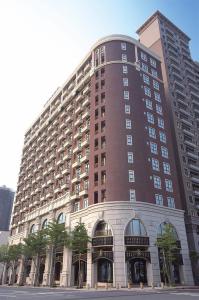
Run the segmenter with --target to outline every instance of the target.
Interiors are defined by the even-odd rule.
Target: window
[[[133,163],[133,153],[132,152],[128,152],[128,163]]]
[[[156,112],[161,115],[162,115],[162,106],[157,104],[156,105]]]
[[[172,181],[168,179],[165,179],[165,183],[166,191],[170,192],[174,192],[173,191]]]
[[[163,203],[163,196],[158,194],[155,194],[155,201],[157,205],[161,205],[162,207]]]
[[[159,93],[154,91],[154,95],[155,99],[157,102],[161,102],[161,98]]]
[[[147,236],[147,233],[143,224],[142,223],[139,219],[132,219],[128,224],[126,229],[125,231],[125,235],[128,236]]]
[[[164,143],[166,143],[166,134],[165,133],[160,131],[159,133],[160,141]]]
[[[152,58],[150,58],[150,62],[151,66],[154,66],[152,67],[156,68],[156,61]]]
[[[151,97],[151,92],[150,88],[149,88],[145,86],[144,85],[144,89],[145,95],[146,95],[150,97]]]
[[[157,144],[153,142],[150,142],[150,145],[151,153],[156,154],[158,154],[157,148]]]
[[[153,114],[152,114],[148,112],[147,113],[147,121],[150,123],[154,124],[154,118]]]
[[[157,72],[157,71],[151,68],[152,77],[153,76],[157,78],[158,77]]]
[[[168,149],[166,147],[162,146],[161,145],[161,149],[162,157],[167,158],[168,158]]]
[[[130,199],[129,198],[130,202],[135,202],[136,200],[136,194],[134,189],[130,189],[129,191],[129,195]]]
[[[126,129],[131,129],[132,128],[131,121],[130,119],[126,119]]]
[[[123,64],[122,69],[124,74],[127,74],[128,72],[128,67],[124,65]]]
[[[123,78],[123,86],[128,86],[128,78]]]
[[[60,224],[66,223],[65,222],[65,217],[63,213],[60,213],[57,219],[57,223]]]
[[[133,170],[129,170],[129,182],[135,182],[134,170],[133,172]]]
[[[153,87],[158,90],[159,90],[159,83],[155,80],[153,80]]]
[[[74,212],[76,212],[80,210],[80,204],[81,203],[77,202],[75,203],[74,204]]]
[[[149,137],[156,139],[156,133],[154,128],[150,127],[148,129],[149,133]]]
[[[144,100],[146,101],[146,108],[150,109],[151,111],[153,109],[152,102],[152,101],[148,99]]]
[[[159,171],[159,161],[156,159],[152,158],[152,169],[156,171]]]
[[[122,54],[122,60],[123,62],[127,62],[127,55],[126,54]]]
[[[124,50],[125,52],[126,48],[126,44],[127,43],[123,42],[121,44],[121,50]]]
[[[164,120],[163,119],[158,117],[158,125],[159,127],[164,129]]]
[[[145,53],[141,52],[141,59],[145,61],[147,61],[147,55]]]
[[[146,64],[142,63],[142,70],[146,72],[148,72],[148,66]]]
[[[175,208],[175,201],[173,197],[167,197],[168,207],[173,208]]]
[[[171,173],[170,168],[170,164],[165,162],[163,162],[163,167],[164,173],[170,175]]]
[[[143,81],[147,84],[149,85],[150,83],[149,76],[148,76],[145,74],[143,74]]]
[[[129,91],[124,91],[124,99],[129,100]]]
[[[86,208],[88,207],[88,198],[85,198],[83,201],[83,207]]]
[[[45,219],[42,224],[42,229],[46,229],[48,226],[48,221],[49,220]]]
[[[126,114],[130,114],[130,105],[125,105],[125,112]]]
[[[154,183],[154,187],[158,189],[161,189],[161,178],[159,176],[155,176],[154,174],[153,179]]]
[[[127,145],[132,145],[132,136],[131,135],[127,135]]]

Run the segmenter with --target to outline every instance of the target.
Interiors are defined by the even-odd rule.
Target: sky
[[[137,38],[136,31],[144,21],[158,9],[173,22],[191,38],[190,46],[193,59],[199,61],[199,0],[193,0],[65,0],[0,0],[0,185],[5,185],[15,190],[16,189],[25,132],[37,117],[46,102],[57,88],[61,86],[97,40],[102,37],[111,34],[124,34]]]

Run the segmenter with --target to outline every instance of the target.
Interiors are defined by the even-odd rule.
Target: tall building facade
[[[0,231],[9,231],[10,220],[11,216],[12,209],[14,197],[14,192],[10,189],[5,186],[0,186]]]
[[[185,219],[190,252],[191,256],[195,252],[199,253],[199,159],[198,155],[199,151],[199,83],[198,64],[192,60],[190,53],[189,44],[190,38],[158,11],[148,19],[138,30],[140,41],[142,43],[161,57],[162,61],[162,71],[167,103],[170,113],[176,157],[179,180],[181,184],[181,197],[186,214]],[[193,270],[195,279],[197,284],[199,283],[199,261],[193,260]]]
[[[78,221],[84,222],[92,241],[89,252],[81,257],[84,283],[91,286],[108,283],[114,286],[118,285],[125,286],[129,283],[138,284],[142,282],[149,285],[161,283],[162,256],[156,245],[157,238],[161,235],[166,223],[171,223],[179,248],[177,259],[172,266],[172,273],[176,283],[193,284],[193,280],[188,248],[182,207],[173,149],[171,141],[171,132],[165,98],[160,58],[133,38],[121,35],[112,35],[99,40],[63,86],[57,90],[45,106],[41,114],[26,133],[16,196],[14,205],[10,243],[18,243],[31,232],[46,226],[50,221],[56,220],[72,229]],[[62,286],[76,285],[79,264],[76,256],[67,249],[61,249],[57,255],[55,270],[55,281]],[[40,283],[48,286],[50,275],[50,254],[46,252],[43,256],[40,272]],[[24,271],[21,261],[18,271],[18,281],[22,277],[22,273],[26,273],[25,280],[30,284],[34,274],[34,264],[27,266],[28,270]]]

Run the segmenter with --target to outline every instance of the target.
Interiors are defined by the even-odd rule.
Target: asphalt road
[[[113,297],[116,300],[190,300],[199,299],[199,290],[194,289],[186,290],[148,290],[118,290],[107,291],[83,290],[55,289],[43,288],[19,287],[10,287],[0,286],[0,300],[63,300],[79,300],[83,299],[102,300],[111,300]]]

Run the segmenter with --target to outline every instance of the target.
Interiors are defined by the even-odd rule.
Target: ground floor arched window
[[[131,260],[128,263],[128,279],[129,283],[136,284],[140,284],[140,282],[145,283],[147,283],[147,276],[146,259],[136,258]]]
[[[113,265],[112,261],[109,260],[104,258],[99,258],[97,262],[97,272],[98,282],[111,283],[113,282]]]

